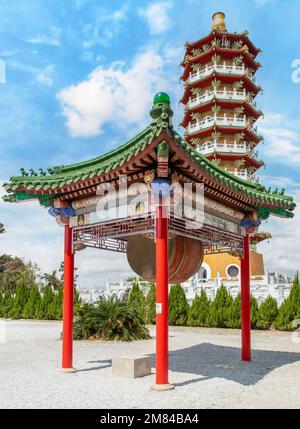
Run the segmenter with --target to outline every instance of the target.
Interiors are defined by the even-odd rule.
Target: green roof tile
[[[187,154],[187,156],[209,175],[219,182],[229,188],[235,189],[246,196],[257,202],[256,208],[265,204],[275,206],[275,209],[265,208],[265,213],[262,209],[262,214],[268,215],[272,212],[284,216],[289,217],[293,215],[291,212],[295,207],[292,197],[269,193],[263,190],[262,185],[245,181],[222,169],[203,156],[188,143],[171,127],[165,128],[165,118],[162,123],[159,117],[153,123],[135,137],[128,142],[105,154],[91,160],[78,163],[66,166],[55,167],[51,169],[52,175],[42,176],[33,176],[11,177],[10,182],[3,185],[6,191],[13,192],[16,201],[22,199],[36,198],[40,200],[41,204],[48,206],[51,202],[56,194],[48,195],[34,195],[27,192],[34,189],[37,191],[52,189],[54,191],[76,182],[97,176],[101,176],[104,172],[108,173],[127,162],[134,156],[136,156],[150,144],[155,136],[160,134],[165,129],[178,147]],[[15,200],[11,194],[5,199],[11,201]],[[25,187],[29,191],[19,191],[17,190],[21,187]]]

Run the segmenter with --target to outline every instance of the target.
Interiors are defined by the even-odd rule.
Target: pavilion
[[[172,112],[169,95],[160,93],[155,96],[151,113],[152,119],[150,125],[130,141],[105,154],[91,160],[71,165],[49,168],[47,173],[41,169],[36,173],[32,168],[28,174],[23,168],[20,176],[13,177],[4,186],[8,194],[4,197],[5,201],[13,203],[36,200],[54,216],[65,228],[62,367],[66,370],[73,370],[73,335],[74,254],[79,250],[89,247],[123,252],[127,252],[127,239],[133,235],[148,235],[150,239],[155,237],[156,259],[157,322],[156,327],[156,385],[162,389],[169,388],[168,367],[168,243],[171,236],[181,235],[196,240],[200,240],[206,253],[232,252],[241,257],[242,333],[242,360],[251,361],[250,332],[251,328],[250,317],[249,244],[261,221],[272,215],[288,218],[292,217],[295,204],[292,198],[276,191],[267,190],[263,185],[245,180],[225,171],[203,156],[175,131],[172,124]],[[125,217],[108,220],[97,219],[96,212],[97,201],[105,196],[99,194],[99,188],[103,191],[111,187],[118,189],[120,176],[126,177],[127,184],[145,184],[151,194],[155,183],[183,184],[190,183],[193,187],[201,183],[204,187],[204,223],[200,228],[188,229],[182,219],[164,215],[165,200],[161,193],[156,200],[156,212],[137,212]]]

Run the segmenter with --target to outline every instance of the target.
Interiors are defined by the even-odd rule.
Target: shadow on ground
[[[181,385],[185,385],[214,378],[221,378],[239,383],[246,386],[255,384],[266,376],[271,371],[282,366],[293,363],[300,360],[300,353],[260,350],[253,350],[252,355],[252,362],[241,362],[241,352],[240,348],[216,345],[209,343],[203,343],[194,346],[170,352],[169,365],[170,370],[176,372],[188,373],[201,376],[201,377],[176,384],[177,386]],[[153,363],[155,367],[155,354],[152,355]]]
[[[252,362],[241,362],[241,349],[239,348],[217,345],[209,343],[203,343],[201,344],[170,352],[169,365],[170,370],[174,372],[193,374],[199,376],[180,383],[175,383],[176,386],[181,386],[199,382],[214,378],[220,378],[236,382],[242,385],[247,386],[253,385],[264,378],[270,372],[275,369],[300,360],[300,353],[287,352],[263,350],[253,350],[252,355]],[[79,370],[77,372],[84,372],[100,370],[112,366],[112,360],[99,360],[87,362],[89,364],[101,364]],[[153,366],[156,367],[155,358],[155,354],[151,354]]]
[[[87,372],[94,371],[110,367],[112,366],[112,361],[110,358],[109,360],[105,360],[89,361],[88,364],[102,364],[100,365],[82,369],[78,369],[77,372]]]

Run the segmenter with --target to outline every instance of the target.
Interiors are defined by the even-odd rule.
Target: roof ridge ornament
[[[162,128],[172,127],[172,122],[171,118],[173,117],[173,111],[172,111],[170,98],[168,94],[163,92],[159,92],[154,96],[152,109],[150,113],[151,116],[155,121],[157,125]]]
[[[212,17],[213,22],[212,25],[212,30],[214,31],[227,32],[227,30],[225,22],[225,15],[224,13],[219,11],[220,12],[216,12]]]

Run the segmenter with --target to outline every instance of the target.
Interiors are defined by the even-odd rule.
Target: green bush
[[[240,329],[241,325],[241,294],[239,293],[235,299],[232,302],[228,310],[228,315],[227,319],[225,323],[226,327],[230,328],[234,328]]]
[[[52,287],[45,287],[44,289],[43,296],[37,308],[37,312],[36,313],[37,319],[42,320],[52,320],[53,318],[53,310],[51,307],[54,298],[54,294],[51,288]]]
[[[30,293],[30,288],[24,284],[21,284],[21,285],[17,287],[14,299],[13,300],[13,304],[10,311],[9,310],[8,316],[13,319],[19,319],[24,317],[23,313],[24,309],[25,306],[28,301]]]
[[[263,301],[259,307],[258,314],[257,325],[256,323],[257,328],[262,329],[268,329],[272,327],[278,315],[278,308],[276,300],[270,296],[264,301]]]
[[[11,311],[13,307],[14,303],[14,297],[12,293],[8,290],[4,292],[1,292],[2,297],[1,302],[0,313],[0,317],[5,318],[9,318],[9,314]]]
[[[145,318],[146,324],[152,325],[156,323],[156,289],[155,284],[150,284],[150,287],[148,293],[146,297],[145,308]]]
[[[218,327],[223,328],[225,327],[229,317],[229,313],[233,300],[229,293],[228,294],[226,287],[222,285],[218,290],[215,298],[212,302],[210,306],[208,321],[208,325],[211,327]]]
[[[256,330],[257,324],[259,313],[259,308],[258,303],[255,297],[251,295],[250,306],[251,304],[251,328]]]
[[[41,303],[41,298],[42,300],[38,287],[35,285],[30,288],[29,295],[29,297],[27,301],[24,306],[23,313],[23,317],[26,319],[35,319],[37,316],[37,310],[39,307]]]
[[[293,324],[293,320],[300,319],[300,290],[299,277],[298,272],[295,277],[293,285],[290,292],[289,297],[280,305],[278,316],[275,322],[275,327],[280,330],[294,330]]]
[[[188,315],[189,311],[189,307],[184,290],[183,289],[180,284],[176,284],[171,287],[169,295],[169,321],[170,325],[177,326],[185,326],[187,323]]]
[[[135,307],[131,306],[127,301],[119,299],[115,297],[109,298],[101,298],[95,306],[87,304],[82,304],[77,308],[74,326],[74,339],[80,340],[94,338],[94,339],[109,340],[128,341],[146,339],[150,338],[149,332],[146,327],[144,321]]]
[[[143,319],[145,319],[145,298],[139,286],[138,282],[135,278],[132,282],[132,286],[128,299],[128,304],[136,309],[136,310]]]
[[[46,273],[39,277],[40,281],[38,283],[37,266],[31,263],[25,263],[19,258],[4,254],[0,256],[0,317],[5,318],[22,319],[20,318],[31,319],[62,320],[62,314],[63,288],[62,280],[63,276],[59,278],[55,270],[50,274]],[[74,303],[79,303],[79,295],[75,286],[74,295]],[[42,295],[39,289],[44,289]]]
[[[200,295],[195,297],[195,298],[189,310],[188,321],[188,326],[203,327],[207,326],[207,321],[209,314],[209,309],[210,303],[205,291],[202,289]]]

